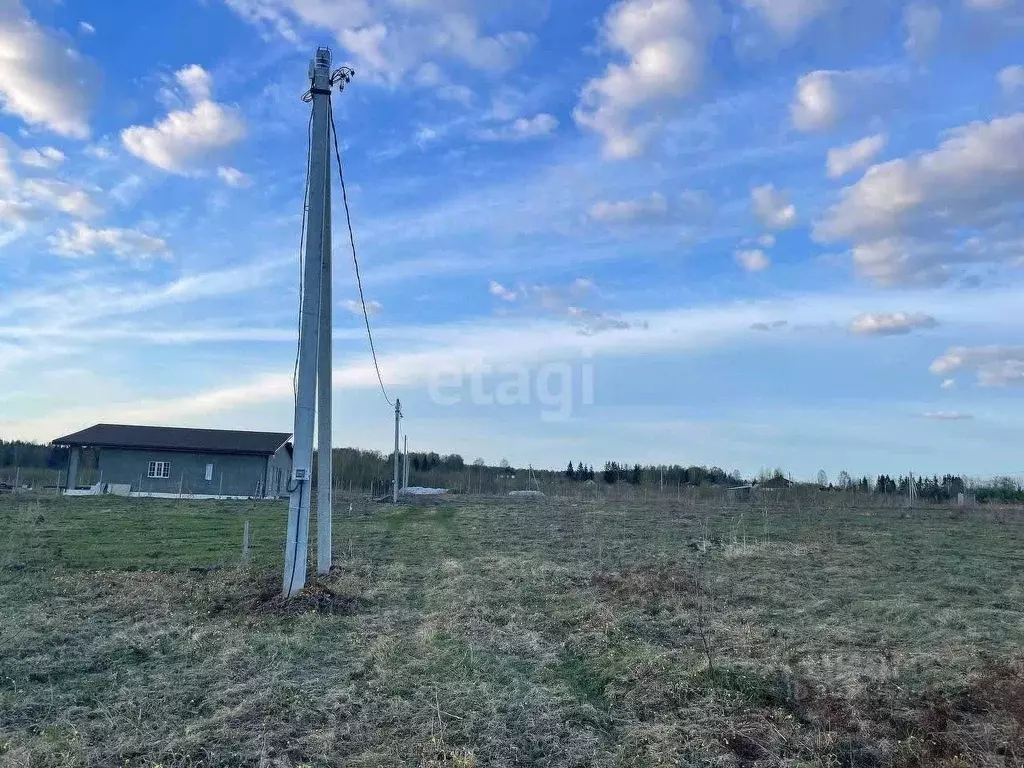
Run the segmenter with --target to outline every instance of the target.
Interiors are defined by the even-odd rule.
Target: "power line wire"
[[[333,104],[329,102],[330,124],[343,198],[352,254],[361,306],[373,361],[381,391],[388,405],[394,407],[394,403],[391,400],[384,385],[378,362],[363,290],[348,200],[333,112]]]
[[[307,128],[307,152],[306,175],[304,185],[304,195],[301,219],[301,226],[298,263],[299,267],[299,305],[298,320],[299,328],[293,372],[293,396],[297,401],[297,378],[301,345],[301,328],[303,293],[304,277],[304,251],[307,219],[308,215],[309,182],[311,169],[312,124],[313,120],[311,112]]]

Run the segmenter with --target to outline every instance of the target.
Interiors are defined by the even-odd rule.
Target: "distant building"
[[[755,487],[762,490],[777,490],[790,488],[793,484],[791,481],[784,477],[777,475],[766,480],[754,483]]]
[[[55,439],[53,445],[70,447],[66,489],[76,490],[81,451],[86,448],[98,451],[98,466],[102,483],[129,487],[132,493],[177,494],[212,496],[240,496],[254,498],[275,498],[286,495],[291,472],[291,434],[278,433],[99,424],[82,431]]]

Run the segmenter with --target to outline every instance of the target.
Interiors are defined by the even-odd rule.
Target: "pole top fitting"
[[[331,50],[327,47],[318,47],[313,61],[316,68],[329,73],[332,58]]]
[[[332,57],[330,49],[326,47],[318,47],[314,56],[310,61],[308,73],[311,82],[317,87],[317,81],[320,80],[321,86],[329,88],[330,82],[330,69]]]

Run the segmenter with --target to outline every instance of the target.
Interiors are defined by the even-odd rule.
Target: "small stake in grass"
[[[243,529],[242,562],[248,564],[251,559],[251,522],[245,519]]]
[[[697,596],[696,615],[698,636],[701,642],[701,646],[707,662],[709,673],[713,679],[717,673],[714,662],[715,649],[713,632],[710,625],[712,616],[715,609],[715,596],[709,580],[705,585],[705,571],[706,563],[704,557],[699,557],[694,575],[694,586]]]

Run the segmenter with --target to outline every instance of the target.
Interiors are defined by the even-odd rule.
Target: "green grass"
[[[443,503],[393,507],[348,498],[335,509],[335,571],[291,603],[279,599],[285,504],[0,496],[0,765],[53,766],[345,765],[354,766],[652,766],[667,765],[914,766],[1021,765],[1024,752],[1024,512],[811,508],[795,501],[763,507],[693,502],[447,500]],[[253,525],[253,562],[240,564],[243,521]],[[702,629],[714,652],[711,668],[703,651]]]

